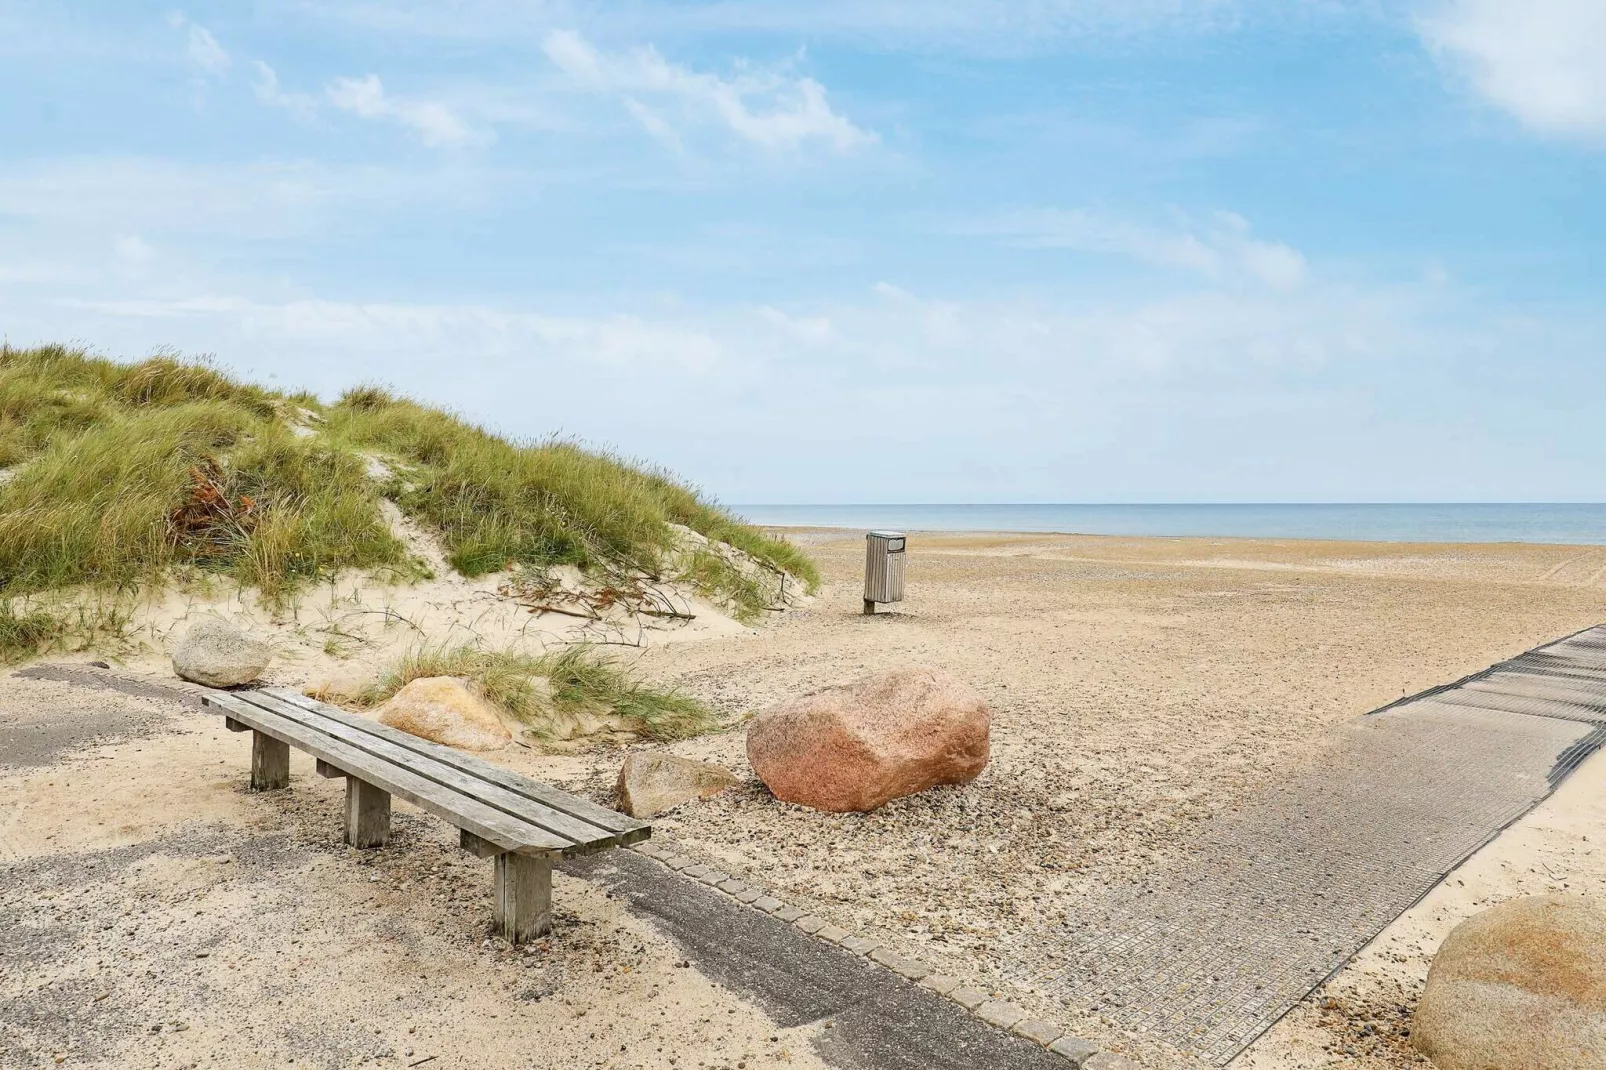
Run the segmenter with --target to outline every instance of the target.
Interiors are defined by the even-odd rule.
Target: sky
[[[682,0],[654,3],[608,0],[241,0],[213,5],[0,0],[0,334],[13,346],[60,340],[128,360],[163,351],[209,356],[243,375],[332,398],[354,383],[381,382],[523,440],[559,435],[667,467],[725,502],[1606,501],[1606,0]]]

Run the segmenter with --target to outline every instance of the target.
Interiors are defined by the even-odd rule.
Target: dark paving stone
[[[37,857],[0,865],[0,987],[11,995],[0,1007],[0,1070],[21,1070],[49,1064],[48,1053],[72,1051],[72,1062],[114,1058],[121,1039],[149,1029],[151,1004],[129,990],[129,981],[155,991],[177,992],[184,981],[176,964],[215,942],[180,945],[166,934],[139,942],[118,932],[139,922],[122,914],[123,882],[133,866],[155,855],[194,860],[227,851],[234,860],[230,875],[252,883],[274,883],[284,867],[300,862],[305,856],[278,837],[250,836],[223,826],[198,826],[155,840],[97,851]],[[121,968],[98,978],[56,974],[53,969],[74,960],[103,957]],[[142,952],[137,960],[118,955],[132,944]],[[206,992],[205,997],[220,998],[225,994]]]
[[[755,1002],[784,1028],[828,1020],[833,1026],[822,1033],[815,1046],[822,1059],[845,1070],[1063,1070],[1064,1062],[1033,1043],[1007,1035],[975,1019],[951,1001],[908,982],[850,952],[809,937],[792,926],[669,871],[656,862],[630,851],[615,851],[562,864],[565,872],[603,885],[626,900],[631,911],[651,919],[682,946],[701,972]]]
[[[90,746],[156,734],[172,716],[157,709],[134,709],[123,703],[97,703],[91,690],[68,707],[51,704],[36,710],[13,709],[0,711],[0,770],[18,770],[49,765],[64,755]],[[109,687],[93,670],[76,671],[54,666],[34,666],[13,674],[27,678],[65,681],[95,687]],[[140,685],[131,682],[128,688],[118,687],[112,689],[142,697],[173,701],[178,693],[167,689],[129,690]]]

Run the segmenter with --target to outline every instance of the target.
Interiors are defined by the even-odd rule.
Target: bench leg
[[[495,922],[500,933],[510,943],[516,945],[546,934],[551,930],[551,861],[549,857],[502,853],[495,856]]]
[[[345,843],[358,848],[375,848],[383,846],[387,842],[390,829],[391,799],[390,794],[353,776],[346,776],[346,808]]]
[[[289,782],[289,744],[259,731],[253,731],[252,765],[250,786],[252,791],[264,791],[286,788]]]

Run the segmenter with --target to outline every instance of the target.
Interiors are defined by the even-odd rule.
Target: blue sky
[[[32,3],[0,0],[0,330],[13,345],[64,339],[131,359],[167,346],[328,396],[357,381],[384,381],[519,437],[562,433],[666,465],[730,502],[1602,500],[1606,464],[1606,4],[1599,0],[1192,0],[515,2]]]

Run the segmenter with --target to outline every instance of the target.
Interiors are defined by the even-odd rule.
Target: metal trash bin
[[[873,531],[867,534],[867,547],[863,613],[873,616],[877,604],[903,601],[907,542],[905,532]]]

